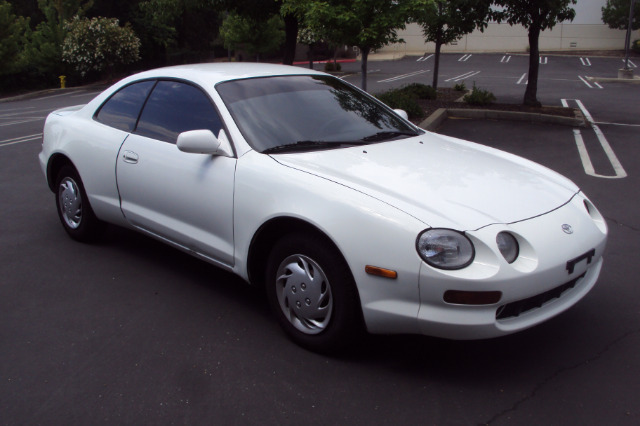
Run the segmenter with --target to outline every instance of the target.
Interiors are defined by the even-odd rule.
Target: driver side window
[[[222,126],[221,121],[211,101],[201,89],[186,83],[175,81],[159,81],[150,96],[141,114],[135,133],[147,137],[171,143],[176,143],[177,135],[185,131],[204,129],[211,130],[217,136]]]

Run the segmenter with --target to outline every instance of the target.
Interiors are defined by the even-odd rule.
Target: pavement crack
[[[609,217],[605,217],[606,220],[611,222],[615,224],[616,225],[627,228],[636,232],[640,232],[640,229],[631,225],[626,224],[622,223],[615,219]]]
[[[554,372],[549,376],[540,382],[536,384],[530,393],[514,403],[512,406],[496,414],[487,421],[480,423],[480,426],[487,426],[492,424],[509,413],[517,411],[523,404],[536,397],[537,393],[548,384],[566,372],[574,370],[597,360],[614,346],[631,336],[635,334],[640,333],[640,329],[636,329],[628,332],[617,338],[609,343],[601,350],[593,356],[574,365],[561,368]]]

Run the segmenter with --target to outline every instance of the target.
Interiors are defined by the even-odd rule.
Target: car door
[[[209,129],[217,136],[224,132],[220,118],[210,99],[200,88],[181,81],[158,81],[144,107],[135,130],[125,141],[118,156],[116,172],[122,212],[132,226],[224,265],[233,266],[233,193],[236,159],[206,154],[185,153],[177,149],[176,142],[179,133],[190,130]]]

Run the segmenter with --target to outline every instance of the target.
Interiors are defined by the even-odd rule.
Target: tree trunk
[[[436,40],[435,52],[434,73],[432,83],[432,87],[437,90],[438,84],[439,65],[440,59],[440,54],[442,43],[440,38],[438,36],[438,40]]]
[[[529,29],[528,35],[530,48],[529,67],[528,83],[526,88],[523,102],[524,105],[537,106],[541,106],[541,103],[537,99],[537,89],[539,65],[540,56],[539,55],[539,42],[540,28],[533,24]]]
[[[362,90],[366,91],[367,89],[367,63],[368,55],[370,51],[370,48],[366,47],[367,48],[361,48],[362,61],[361,66],[361,71],[362,79],[361,86]]]
[[[308,52],[307,52],[309,63],[309,69],[313,70],[314,54],[313,56],[314,50],[314,43],[308,45]]]
[[[285,30],[285,39],[283,57],[283,64],[288,65],[292,65],[294,61],[297,41],[298,31],[298,19],[292,14],[288,14],[284,16]]]

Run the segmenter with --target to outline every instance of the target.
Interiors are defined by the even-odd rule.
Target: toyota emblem
[[[563,224],[562,227],[563,232],[565,232],[567,234],[572,234],[573,232],[573,231],[572,227],[568,224]]]

